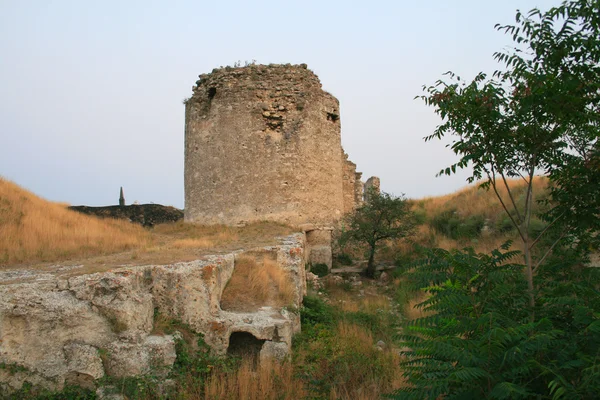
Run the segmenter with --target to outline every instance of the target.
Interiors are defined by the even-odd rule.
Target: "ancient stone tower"
[[[214,70],[209,74],[200,75],[190,99],[186,101],[185,134],[185,221],[206,224],[237,224],[262,220],[273,220],[297,225],[307,223],[331,225],[361,200],[362,186],[354,164],[348,160],[341,147],[339,103],[337,99],[322,89],[318,77],[304,65],[288,65],[253,65],[236,68],[228,67]]]

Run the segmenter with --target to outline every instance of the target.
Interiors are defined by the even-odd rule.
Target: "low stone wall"
[[[198,333],[202,333],[215,354],[226,354],[232,334],[238,332],[249,334],[263,342],[260,357],[283,357],[290,351],[292,335],[300,329],[299,317],[285,309],[265,307],[254,313],[224,312],[220,306],[221,295],[235,268],[235,260],[244,250],[225,255],[209,256],[197,261],[176,264],[118,268],[112,271],[65,278],[43,274],[29,282],[0,285],[0,363],[6,367],[0,369],[0,389],[9,391],[19,388],[25,380],[52,389],[60,389],[65,384],[89,384],[104,376],[131,376],[170,368],[175,360],[175,337],[153,334],[154,316],[158,313],[185,323]],[[282,239],[279,245],[250,250],[275,253],[278,266],[288,272],[296,290],[292,306],[299,307],[306,290],[305,263],[305,234],[299,233]]]

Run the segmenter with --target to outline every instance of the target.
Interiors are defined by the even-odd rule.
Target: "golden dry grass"
[[[448,195],[411,200],[415,212],[426,216],[427,223],[431,221],[435,216],[447,211],[455,211],[463,220],[472,217],[482,217],[493,226],[499,219],[506,216],[501,204],[492,189],[486,190],[479,188],[479,183],[466,187]],[[501,233],[497,232],[487,235],[482,234],[474,240],[470,239],[455,240],[437,232],[430,224],[426,223],[418,227],[413,242],[430,247],[437,247],[449,250],[468,246],[473,247],[476,251],[486,253],[498,247],[507,240],[513,240],[517,239],[516,232]],[[520,179],[512,179],[507,181],[513,195],[514,200],[521,206],[525,200],[526,186],[524,181]],[[547,194],[548,180],[544,177],[534,177],[534,208],[538,207],[536,201],[543,198]],[[392,246],[394,251],[398,250],[405,254],[410,253],[412,244],[405,241]],[[499,193],[505,203],[509,206],[510,200],[507,190],[503,187],[499,187]]]
[[[283,269],[268,255],[256,256],[243,255],[236,258],[234,272],[223,292],[221,300],[221,306],[224,310],[235,311],[253,311],[263,306],[283,307],[289,305],[293,302],[295,292],[292,280],[288,272]]]
[[[383,311],[388,312],[391,308],[390,300],[386,295],[379,293],[375,290],[368,289],[364,290],[364,295],[360,297],[354,292],[345,290],[341,285],[336,284],[331,281],[326,279],[325,282],[325,287],[333,304],[344,312],[363,312],[373,314]]]
[[[492,189],[486,190],[479,188],[479,183],[468,186],[453,193],[447,195],[434,197],[428,197],[416,200],[413,200],[415,209],[421,209],[425,211],[427,215],[432,215],[444,210],[456,210],[463,217],[467,217],[475,215],[493,219],[502,211],[502,207],[500,203]],[[522,204],[524,200],[526,186],[524,181],[520,179],[511,179],[507,181],[515,200],[518,204]],[[548,180],[544,177],[539,176],[534,178],[534,201],[541,198],[544,194],[548,184]],[[510,201],[507,190],[500,183],[499,193],[505,203],[509,205]]]
[[[243,400],[270,400],[279,399],[284,400],[301,399],[308,395],[304,386],[304,382],[296,377],[291,363],[262,362],[257,368],[251,358],[244,358],[240,367],[235,372],[225,371],[214,371],[206,382],[204,399]]]
[[[276,237],[288,235],[295,231],[293,227],[271,222],[260,222],[241,227],[229,227],[221,225],[205,226],[180,222],[161,224],[149,230],[128,221],[108,218],[104,219],[79,213],[68,209],[68,204],[47,201],[9,181],[0,177],[0,268],[21,268],[25,266],[53,273],[54,263],[58,262],[81,266],[68,274],[77,274],[103,271],[122,265],[162,264],[194,260],[208,254],[217,254],[242,249],[276,244]]]
[[[68,210],[64,204],[49,202],[7,180],[0,178],[0,266],[4,265],[36,262],[57,261],[81,257],[118,252],[141,247],[149,244],[150,236],[143,228],[124,221],[100,219]]]

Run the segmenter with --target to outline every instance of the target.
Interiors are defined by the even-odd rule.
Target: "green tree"
[[[450,79],[425,88],[427,95],[421,97],[442,117],[442,122],[428,139],[452,137],[451,149],[460,157],[459,161],[439,173],[451,175],[459,168],[472,167],[471,182],[483,180],[482,187],[494,191],[518,232],[524,258],[523,264],[511,262],[517,254],[506,245],[488,255],[474,253],[471,249],[450,251],[435,250],[408,274],[410,279],[430,296],[419,305],[429,312],[426,316],[406,324],[404,338],[409,348],[405,365],[409,385],[392,396],[398,399],[448,398],[465,399],[561,399],[594,399],[600,391],[600,314],[599,269],[585,266],[590,249],[598,244],[600,224],[599,124],[600,120],[600,1],[572,0],[543,12],[535,8],[526,15],[516,12],[516,25],[496,26],[513,37],[515,47],[508,51],[496,53],[495,58],[506,67],[489,77],[481,72],[472,82],[463,82],[457,75],[449,73]],[[549,190],[546,199],[545,228],[535,236],[531,234],[535,175],[548,176]],[[526,185],[525,197],[519,200],[509,185],[508,178],[522,179]]]
[[[460,158],[458,162],[442,170],[440,174],[450,175],[460,168],[473,167],[469,182],[483,180],[482,187],[493,190],[518,232],[523,251],[531,311],[535,306],[535,276],[546,258],[560,242],[568,241],[587,246],[598,237],[594,234],[600,227],[600,198],[597,194],[600,186],[600,169],[598,165],[598,141],[600,117],[600,9],[598,0],[567,1],[543,13],[535,8],[525,16],[517,11],[515,25],[496,25],[497,29],[510,34],[515,44],[511,51],[495,53],[495,58],[506,67],[490,76],[480,72],[472,82],[465,82],[449,71],[449,82],[440,80],[435,85],[424,88],[427,94],[422,97],[426,104],[433,106],[443,121],[426,140],[450,136],[453,140],[451,148]],[[544,215],[548,225],[540,234],[533,236],[530,228],[534,195],[534,176],[547,175],[551,182],[548,203],[550,210]],[[522,179],[526,185],[526,197],[521,200],[516,197],[508,183],[509,178]],[[554,240],[542,249],[539,245],[551,231]],[[507,192],[506,198],[501,195],[501,187]]]
[[[373,278],[376,272],[375,261],[376,250],[382,241],[405,238],[413,234],[415,225],[414,217],[409,205],[404,197],[397,197],[384,192],[378,193],[371,191],[366,196],[366,202],[352,213],[347,220],[346,230],[342,233],[342,241],[348,240],[368,245],[368,264],[365,272],[368,277]]]

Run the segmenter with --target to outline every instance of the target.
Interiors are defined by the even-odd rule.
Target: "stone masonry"
[[[193,89],[193,95],[186,101],[185,134],[185,221],[194,223],[235,225],[264,220],[270,220],[296,225],[308,223],[332,227],[345,213],[352,211],[362,200],[362,183],[355,164],[349,161],[341,146],[340,113],[338,100],[330,94],[322,90],[318,77],[304,65],[287,65],[251,65],[244,67],[215,69],[209,74],[202,74]]]

